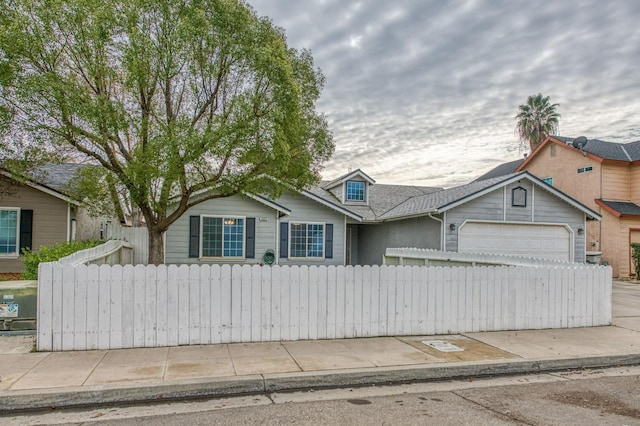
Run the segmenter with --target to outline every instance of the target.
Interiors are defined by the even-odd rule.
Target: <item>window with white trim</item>
[[[346,201],[360,201],[365,202],[365,182],[359,181],[346,181]]]
[[[19,209],[0,209],[0,256],[18,256],[19,238],[19,224],[18,220],[19,216]]]
[[[290,257],[295,258],[324,258],[324,238],[325,224],[321,223],[290,223]]]
[[[244,257],[244,246],[245,220],[241,217],[224,217],[202,216],[201,227],[201,253],[203,257]]]

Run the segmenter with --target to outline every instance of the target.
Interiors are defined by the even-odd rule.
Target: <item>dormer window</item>
[[[365,201],[365,182],[359,181],[346,181],[346,201],[350,201],[363,202]]]

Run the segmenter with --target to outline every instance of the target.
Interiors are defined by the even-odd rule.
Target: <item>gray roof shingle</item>
[[[71,189],[70,185],[71,181],[76,175],[79,170],[88,166],[81,164],[64,163],[66,164],[48,164],[34,168],[29,173],[29,178],[36,183],[66,195],[75,195]]]
[[[412,198],[385,213],[378,219],[390,219],[408,216],[414,214],[422,214],[435,211],[440,208],[500,183],[519,173],[512,173],[479,181],[475,181],[461,186],[445,189],[441,191]]]
[[[640,160],[640,141],[625,143],[608,142],[597,139],[588,139],[586,145],[584,145],[583,150],[584,151],[605,159],[623,161],[627,162]],[[571,138],[559,136],[553,136],[554,138],[571,145],[574,139],[575,138]]]
[[[604,204],[615,211],[623,215],[631,215],[640,216],[640,206],[634,203],[630,202],[609,201],[600,199],[598,201]]]
[[[369,186],[368,201],[368,205],[360,204],[342,204],[331,192],[326,189],[326,182],[321,182],[318,186],[311,188],[309,192],[353,212],[362,217],[366,221],[373,221],[377,219],[386,212],[411,198],[440,191],[443,188],[435,187],[428,187],[405,185],[399,185],[377,184]]]
[[[507,175],[515,172],[515,171],[525,159],[521,159],[505,163],[499,165],[474,180],[474,182],[480,181],[501,176]]]

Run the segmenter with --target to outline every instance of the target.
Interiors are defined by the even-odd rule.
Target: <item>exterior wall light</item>
[[[457,226],[453,223],[449,224],[449,227],[450,231],[454,231],[456,227]]]
[[[577,232],[578,232],[579,235],[583,235],[584,233],[584,229],[582,228],[578,228]]]

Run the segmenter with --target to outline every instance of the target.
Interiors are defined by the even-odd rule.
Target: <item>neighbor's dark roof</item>
[[[517,160],[501,164],[492,169],[486,173],[475,179],[474,182],[480,181],[497,177],[508,175],[514,173],[518,167],[525,160],[523,159]]]
[[[630,202],[609,201],[600,199],[599,198],[598,202],[603,204],[623,216],[627,215],[640,216],[640,206],[634,203]]]
[[[583,151],[593,154],[604,159],[630,162],[640,160],[640,141],[636,141],[627,143],[623,143],[609,142],[596,139],[587,139],[587,143],[583,146]],[[560,136],[554,136],[552,137],[568,144],[572,143],[575,138],[564,137]]]
[[[64,164],[48,164],[41,166],[39,166],[30,171],[29,177],[33,182],[67,195],[73,195],[70,185],[71,180],[75,177],[76,173],[82,168],[87,167],[86,165],[78,164],[66,163]]]

